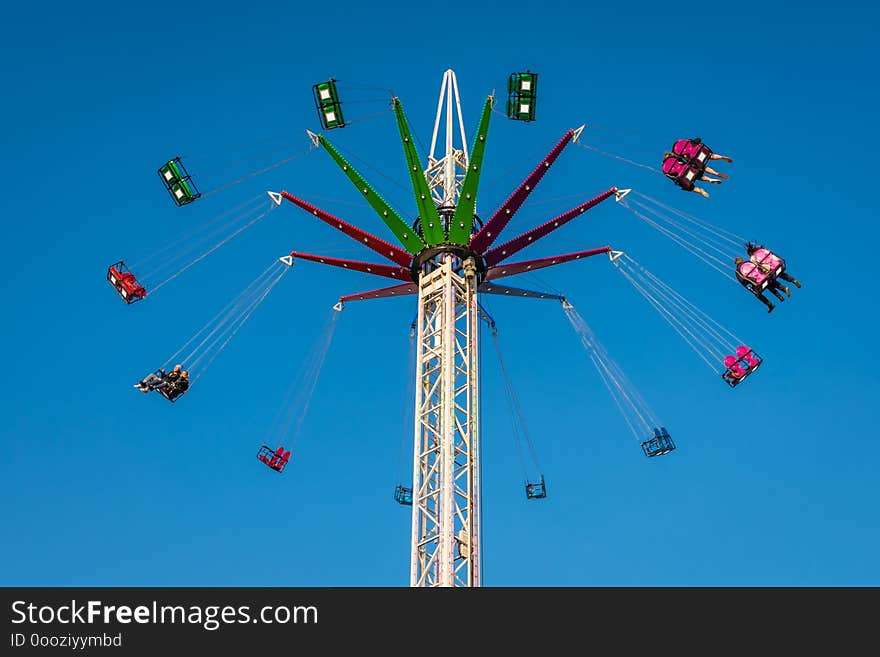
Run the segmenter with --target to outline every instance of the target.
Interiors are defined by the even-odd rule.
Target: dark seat
[[[538,482],[528,482],[525,487],[528,500],[545,498],[547,496],[545,480],[542,474]]]
[[[396,502],[402,505],[411,506],[413,502],[413,493],[412,488],[406,487],[398,483],[395,488],[393,497]]]
[[[675,449],[674,443],[665,427],[654,428],[654,435],[650,438],[640,443],[647,457],[654,457],[667,454]]]

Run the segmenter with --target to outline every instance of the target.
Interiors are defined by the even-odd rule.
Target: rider
[[[704,145],[699,137],[691,139],[680,139],[673,144],[673,154],[680,155],[690,162],[696,157]],[[732,159],[713,152],[709,149],[708,160],[722,160],[732,164]],[[720,177],[724,179],[730,178],[728,175],[716,171],[704,164],[703,167],[706,172]]]
[[[667,151],[664,155],[662,163],[662,170],[664,175],[674,181],[682,190],[695,192],[708,199],[709,195],[704,189],[695,186],[693,181],[685,182],[680,178],[688,169],[691,166],[688,161],[681,156]],[[696,179],[715,184],[721,184],[722,180],[710,178],[701,171]]]
[[[733,260],[736,266],[736,276],[738,281],[745,287],[750,290],[754,295],[768,307],[768,313],[773,311],[775,307],[763,294],[759,286],[769,278],[767,289],[772,293],[781,301],[785,299],[777,288],[782,288],[787,294],[791,294],[788,288],[779,284],[774,278],[772,278],[753,262],[749,261],[744,261],[741,257],[737,257]]]
[[[750,260],[767,273],[774,270],[784,261],[762,245],[759,246],[747,241],[746,250],[750,256]],[[801,283],[783,269],[777,276],[786,281],[794,284],[797,288],[801,288]]]

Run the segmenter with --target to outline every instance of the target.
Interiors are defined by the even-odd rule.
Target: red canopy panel
[[[290,255],[295,259],[302,259],[328,265],[400,280],[408,281],[412,281],[411,271],[407,268],[342,259],[296,252],[291,252]]]
[[[504,229],[538,183],[556,160],[564,148],[572,139],[574,135],[574,130],[568,130],[566,133],[529,175],[514,191],[501,207],[492,215],[470,241],[470,248],[481,254],[491,245]]]
[[[618,188],[611,189],[588,201],[583,203],[535,228],[534,228],[491,250],[485,256],[485,261],[488,266],[495,265],[552,232],[588,210],[614,195]]]
[[[414,282],[405,284],[387,287],[357,294],[340,297],[339,301],[343,303],[354,301],[365,301],[374,299],[395,297],[416,294],[418,293],[418,287]]]
[[[379,238],[348,223],[285,191],[281,191],[281,196],[316,217],[383,256],[396,263],[408,267],[412,260],[412,255],[405,251],[394,246],[388,242]]]
[[[499,265],[491,268],[486,272],[485,281],[493,280],[504,277],[532,271],[539,269],[610,252],[612,247],[607,246],[597,249],[583,251],[562,255],[544,258],[505,265]]]

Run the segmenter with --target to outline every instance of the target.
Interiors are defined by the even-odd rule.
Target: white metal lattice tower
[[[477,301],[477,271],[473,258],[463,258],[441,248],[436,255],[422,267],[418,283],[417,335],[411,566],[411,586],[479,586],[481,582],[480,501],[479,379],[478,360],[479,316]],[[426,175],[434,201],[441,210],[454,208],[469,164],[457,84],[454,72],[447,69],[443,79]],[[444,157],[437,159],[434,154],[445,101],[446,150]],[[458,120],[462,147],[454,148],[453,118]],[[453,117],[453,99],[457,115]]]

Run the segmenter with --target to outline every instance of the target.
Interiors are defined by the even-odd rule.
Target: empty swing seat
[[[665,427],[654,428],[654,436],[640,443],[646,456],[653,457],[667,454],[676,448],[668,432]]]
[[[509,76],[508,85],[507,115],[509,119],[525,121],[534,121],[536,112],[537,86],[537,80],[538,74],[528,71],[517,73],[513,73]]]
[[[290,451],[281,446],[274,450],[266,445],[262,445],[257,454],[257,458],[271,469],[277,472],[281,473],[289,460],[290,456]]]
[[[539,481],[534,483],[528,482],[525,487],[528,500],[547,498],[545,479],[542,474]]]
[[[319,83],[313,85],[313,92],[316,105],[321,123],[324,129],[331,129],[343,127],[346,125],[344,120],[340,102],[334,79],[330,78],[328,81]]]
[[[722,373],[722,377],[731,387],[735,387],[752,373],[758,369],[764,360],[753,350],[741,344],[736,351],[736,356],[728,355],[724,360],[726,370]]]
[[[191,176],[186,170],[179,156],[165,163],[165,164],[158,169],[158,173],[171,197],[178,206],[185,205],[194,201],[201,196],[191,178]]]
[[[144,287],[139,284],[134,274],[130,272],[123,261],[119,261],[108,268],[107,280],[114,288],[122,299],[128,304],[134,303],[146,296],[146,291]]]
[[[406,487],[398,483],[395,488],[393,496],[394,500],[399,504],[407,506],[411,506],[413,502],[413,493],[412,488]]]

